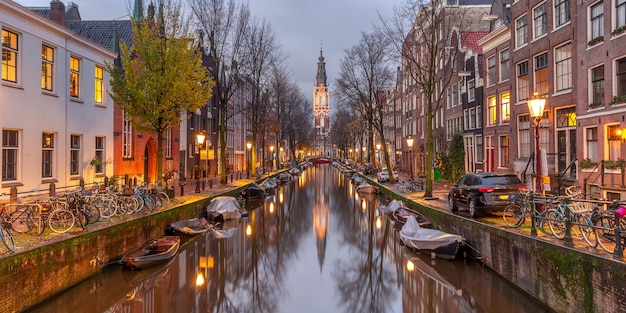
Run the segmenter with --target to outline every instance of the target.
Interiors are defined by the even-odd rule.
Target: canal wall
[[[626,263],[610,258],[563,246],[562,242],[556,243],[483,223],[478,219],[472,219],[436,209],[428,205],[428,200],[413,200],[402,197],[379,185],[380,190],[389,198],[403,200],[407,206],[424,214],[441,230],[463,236],[471,247],[468,252],[474,252],[483,263],[509,281],[557,312],[626,312]]]
[[[52,243],[47,243],[39,247],[3,257],[0,261],[0,301],[0,312],[20,312],[32,307],[98,273],[106,266],[120,261],[123,254],[143,244],[153,238],[164,235],[166,226],[172,222],[201,216],[201,210],[206,207],[213,197],[196,199],[175,207],[140,217],[133,216],[117,218],[128,221],[105,222],[87,226],[87,232],[75,230],[70,233],[56,236]],[[241,189],[237,189],[228,193],[235,194]]]

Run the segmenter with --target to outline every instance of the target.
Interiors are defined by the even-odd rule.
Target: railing
[[[577,159],[573,159],[564,170],[557,175],[557,187],[558,195],[563,195],[564,192],[564,188],[563,179],[569,171],[573,169],[573,172],[576,173],[576,165],[578,161]],[[572,178],[572,174],[570,172],[570,178]]]
[[[616,172],[607,173],[606,169],[619,169],[620,180],[619,187],[623,189],[626,188],[626,165],[624,161],[614,161],[602,160],[596,163],[594,167],[589,167],[586,169],[593,168],[590,172],[586,171],[587,175],[583,179],[583,192],[587,195],[589,185],[595,183],[599,182],[600,187],[604,186],[608,186],[606,179],[607,175],[616,175]]]

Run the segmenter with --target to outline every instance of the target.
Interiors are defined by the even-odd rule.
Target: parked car
[[[377,178],[378,182],[382,182],[389,181],[390,177],[389,176],[389,172],[387,168],[383,168],[382,170],[377,173]],[[398,173],[394,168],[392,171],[395,180],[396,179],[398,178]]]
[[[374,173],[373,167],[371,163],[366,163],[363,167],[363,171],[365,175],[369,175]]]
[[[475,217],[478,212],[501,212],[509,203],[509,197],[520,190],[527,188],[515,174],[511,174],[486,172],[480,173],[470,173],[463,176],[457,182],[451,189],[448,196],[448,201],[449,209],[453,212],[457,212],[459,208],[468,209],[470,217]]]

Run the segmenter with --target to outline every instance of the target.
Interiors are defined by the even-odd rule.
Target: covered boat
[[[204,233],[208,231],[211,225],[206,218],[202,217],[200,218],[195,218],[174,222],[167,226],[166,229],[167,232],[173,234],[179,234],[192,236]]]
[[[260,186],[264,189],[266,193],[271,194],[273,193],[278,186],[274,180],[270,178],[266,178],[262,183],[261,181]]]
[[[226,220],[234,219],[238,219],[242,217],[241,207],[237,198],[230,196],[220,196],[213,198],[203,213],[203,217],[206,217],[209,223],[215,223],[222,222],[222,223]]]
[[[450,234],[439,230],[420,227],[414,216],[409,216],[406,222],[402,227],[399,233],[401,241],[405,246],[426,252],[433,253],[438,257],[446,259],[455,259],[464,243],[463,237],[459,235]]]
[[[122,257],[122,263],[127,267],[133,270],[136,270],[151,267],[168,261],[175,256],[180,246],[180,236],[162,236],[149,241],[144,245],[129,252]]]
[[[263,198],[267,196],[268,195],[264,188],[253,182],[245,187],[243,189],[241,192],[241,196],[246,199],[255,198]]]
[[[356,187],[357,192],[368,193],[378,193],[379,191],[377,187],[368,183],[369,182],[362,182],[361,184]]]

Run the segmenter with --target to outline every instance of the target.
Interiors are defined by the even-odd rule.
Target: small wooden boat
[[[420,227],[425,228],[431,228],[432,226],[431,222],[421,213],[410,209],[406,207],[402,201],[396,200],[392,200],[388,206],[388,212],[391,216],[394,221],[394,226],[397,228],[401,228],[406,222],[408,216],[414,216],[418,223]]]
[[[179,234],[191,236],[202,234],[208,231],[211,226],[205,218],[201,217],[202,218],[195,218],[174,222],[166,227],[166,232],[174,235]]]
[[[122,257],[122,263],[127,267],[133,270],[136,270],[151,267],[166,262],[175,256],[180,246],[180,236],[161,236],[150,241],[143,246],[129,252]]]
[[[463,237],[459,235],[450,234],[439,230],[420,227],[415,217],[409,216],[406,222],[402,227],[399,233],[400,239],[405,246],[429,253],[433,253],[438,257],[446,259],[455,259],[464,243]]]
[[[378,193],[379,191],[377,187],[366,182],[364,182],[362,183],[356,187],[357,192],[368,193]]]

